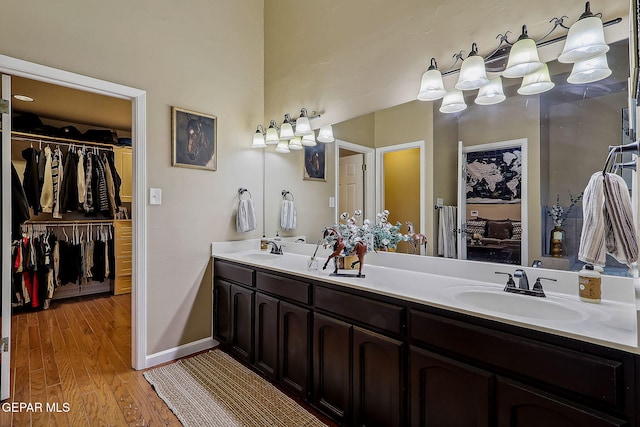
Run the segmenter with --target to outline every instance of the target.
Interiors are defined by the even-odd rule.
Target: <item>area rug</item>
[[[150,370],[144,373],[146,379],[174,413],[184,426],[326,426],[314,416],[263,378],[243,366],[221,350],[213,350],[208,352],[178,361],[172,364]]]

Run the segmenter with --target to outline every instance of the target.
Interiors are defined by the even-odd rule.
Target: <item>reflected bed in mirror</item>
[[[564,238],[561,256],[551,256],[551,239],[554,222],[548,211],[557,201],[564,210],[569,208],[571,200],[582,193],[593,173],[602,169],[610,146],[629,142],[629,126],[625,121],[628,98],[629,57],[627,40],[613,43],[607,57],[612,74],[603,80],[587,84],[573,84],[566,82],[573,66],[552,61],[547,64],[556,87],[542,94],[525,96],[517,93],[522,79],[503,79],[506,101],[495,105],[475,105],[476,91],[464,92],[468,108],[456,114],[443,114],[438,111],[441,101],[429,102],[414,101],[359,117],[334,125],[334,134],[338,140],[374,149],[424,140],[425,177],[421,200],[427,208],[420,230],[428,239],[427,255],[438,256],[438,210],[432,208],[440,202],[445,205],[458,206],[458,144],[461,140],[465,147],[526,138],[528,149],[526,186],[527,208],[520,218],[490,218],[497,219],[523,220],[523,238],[527,241],[526,256],[520,262],[529,266],[535,260],[542,260],[542,267],[578,271],[583,264],[576,259],[582,224],[582,204],[576,204],[562,224]],[[627,267],[608,257],[605,274],[628,275]],[[631,189],[635,182],[635,171],[628,169],[619,170]],[[473,213],[465,211],[458,213],[465,218],[483,218],[486,212],[476,206]],[[380,198],[380,188],[364,193]],[[620,162],[632,160],[630,153]],[[402,223],[404,218],[394,218]]]

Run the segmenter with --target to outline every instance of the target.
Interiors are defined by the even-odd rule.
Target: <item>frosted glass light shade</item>
[[[334,141],[335,140],[333,134],[331,125],[326,125],[321,127],[318,134],[317,139],[318,142],[326,143],[330,143]]]
[[[465,110],[467,106],[464,100],[463,92],[457,89],[453,89],[446,94],[443,99],[442,104],[439,111],[443,113],[454,113],[459,112]]]
[[[517,91],[520,95],[532,95],[542,93],[551,89],[556,85],[551,80],[549,75],[548,66],[544,63],[543,66],[540,70],[524,76],[521,86]]]
[[[573,63],[590,59],[603,54],[609,50],[609,46],[605,42],[603,26],[601,19],[595,16],[591,16],[579,20],[570,27],[562,54],[558,57],[558,61],[564,63]]]
[[[474,102],[479,105],[493,105],[502,102],[507,98],[504,94],[501,77],[497,76],[489,80],[489,83],[479,89],[479,92]]]
[[[571,74],[567,79],[568,82],[574,84],[584,84],[594,82],[608,77],[612,72],[608,66],[606,54],[604,54],[594,58],[574,63]]]
[[[265,141],[265,137],[264,136],[260,130],[257,130],[254,134],[253,139],[252,148],[265,148],[267,145]]]
[[[296,135],[293,139],[289,140],[289,144],[288,146],[289,150],[302,150],[303,148],[301,141],[301,137],[297,136]]]
[[[266,130],[265,143],[268,145],[273,145],[278,144],[280,139],[279,138],[278,133],[276,128],[272,126],[271,126]]]
[[[472,90],[477,89],[488,83],[484,60],[480,55],[473,55],[464,60],[461,67],[458,81],[455,86],[456,89],[463,90]]]
[[[310,134],[312,131],[309,118],[305,116],[300,116],[296,121],[295,137],[296,136],[302,136]]]
[[[441,72],[436,69],[430,69],[424,73],[422,77],[419,93],[416,98],[421,101],[433,101],[442,98],[446,93]]]
[[[288,140],[293,138],[294,136],[293,128],[291,124],[287,122],[285,122],[281,125],[280,132],[280,137],[279,135],[280,140]]]
[[[280,140],[277,145],[275,149],[276,152],[281,153],[288,153],[290,152],[289,148],[289,144],[287,140]]]
[[[524,38],[519,40],[512,46],[508,59],[507,65],[502,75],[508,78],[519,78],[536,71],[542,68],[542,63],[539,58],[536,43],[531,38]]]
[[[308,135],[306,135],[302,137],[301,144],[304,146],[313,146],[317,145],[314,131]]]

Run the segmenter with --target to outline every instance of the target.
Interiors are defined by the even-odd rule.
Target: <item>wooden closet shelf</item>
[[[58,143],[68,145],[74,144],[81,146],[93,146],[114,149],[114,148],[131,149],[129,146],[122,146],[104,143],[82,140],[70,139],[66,138],[41,135],[17,131],[12,131],[11,134],[13,140],[23,140],[29,142],[39,142]]]

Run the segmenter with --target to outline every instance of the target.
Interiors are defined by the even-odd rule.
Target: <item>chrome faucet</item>
[[[514,277],[519,279],[518,286],[519,289],[525,290],[529,290],[529,285],[528,278],[525,271],[521,269],[516,269],[514,273]]]
[[[283,255],[283,249],[285,246],[281,244],[279,247],[278,244],[276,242],[269,240],[268,242],[267,240],[267,245],[271,244],[272,245],[271,254]]]

